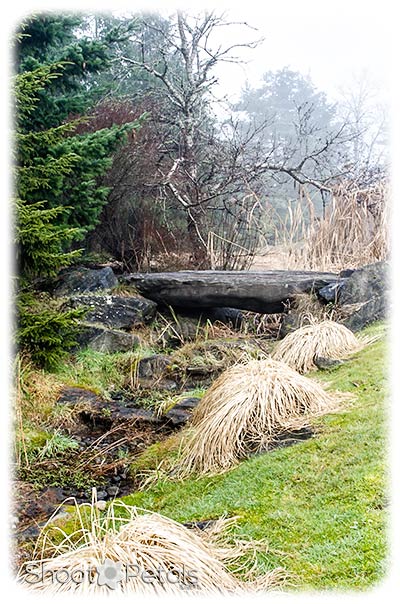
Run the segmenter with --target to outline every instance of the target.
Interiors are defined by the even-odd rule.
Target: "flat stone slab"
[[[162,305],[180,308],[206,308],[227,307],[253,311],[261,313],[276,313],[283,312],[285,303],[298,293],[307,293],[318,290],[329,284],[335,283],[340,278],[336,274],[327,272],[270,270],[257,272],[245,271],[188,271],[157,273],[133,273],[122,277],[124,281],[135,286],[143,296]]]

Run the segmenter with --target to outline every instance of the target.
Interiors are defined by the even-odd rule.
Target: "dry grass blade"
[[[329,393],[318,383],[302,376],[284,363],[269,358],[261,361],[254,360],[244,365],[237,365],[224,372],[207,392],[199,404],[192,419],[192,431],[184,447],[178,474],[184,476],[192,472],[211,474],[227,470],[252,451],[261,450],[273,441],[279,433],[305,426],[310,418],[327,412],[336,408],[344,395]]]
[[[272,356],[277,360],[283,361],[292,368],[301,373],[305,373],[316,368],[314,361],[315,357],[322,357],[330,359],[342,359],[361,350],[370,340],[358,338],[345,326],[330,320],[327,320],[303,326],[293,332],[288,334],[282,341],[277,344]]]
[[[45,565],[46,573],[42,582],[28,585],[31,589],[45,591],[49,593],[67,592],[88,593],[110,593],[110,587],[98,580],[100,575],[97,569],[106,560],[113,564],[121,563],[122,578],[115,583],[111,593],[124,593],[181,594],[188,590],[195,593],[237,593],[274,587],[284,574],[281,568],[256,579],[252,569],[246,570],[242,563],[243,555],[262,546],[265,551],[266,545],[259,542],[233,541],[226,531],[234,520],[217,520],[209,531],[197,532],[161,515],[117,502],[111,504],[103,518],[96,508],[95,502],[76,508],[81,525],[73,535],[62,535],[62,529],[52,535],[51,526],[44,529],[35,558]],[[53,574],[63,569],[63,581],[75,571],[75,578],[82,569],[87,580],[76,582],[70,579],[62,583],[52,580]],[[26,585],[26,564],[19,573],[19,581]],[[153,576],[157,579],[146,583],[143,579],[142,570]],[[242,575],[242,580],[236,576],[239,571]],[[58,539],[54,543],[54,536],[58,533]],[[131,571],[126,575],[127,567]],[[60,543],[60,532],[63,537]]]

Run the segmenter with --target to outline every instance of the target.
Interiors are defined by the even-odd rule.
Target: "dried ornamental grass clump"
[[[257,542],[232,541],[227,532],[236,519],[221,519],[214,522],[209,530],[195,531],[162,515],[114,501],[102,518],[94,502],[76,508],[81,525],[75,533],[68,535],[58,529],[58,540],[54,543],[54,528],[51,524],[43,529],[34,561],[24,564],[18,575],[19,582],[33,590],[48,593],[73,592],[79,594],[151,593],[160,595],[194,593],[239,593],[272,589],[284,576],[283,569],[277,569],[259,577],[254,576],[254,566],[246,571],[242,561],[245,554],[251,552],[254,558],[258,549],[264,544]],[[40,575],[44,580],[34,581],[32,577]],[[44,572],[38,572],[39,565]]]
[[[337,360],[344,358],[359,351],[368,343],[367,339],[358,338],[345,326],[330,320],[310,324],[304,326],[285,336],[282,341],[278,343],[272,355],[277,360],[283,361],[292,368],[301,373],[305,373],[316,368],[314,361],[315,357],[320,357]]]
[[[194,471],[203,474],[212,474],[227,470],[251,452],[266,448],[280,433],[306,426],[311,417],[320,415],[337,408],[339,402],[349,395],[327,392],[320,384],[299,374],[284,363],[270,358],[264,360],[254,360],[246,364],[234,366],[223,373],[206,393],[196,409],[192,419],[192,430],[183,449],[178,472],[182,477]]]

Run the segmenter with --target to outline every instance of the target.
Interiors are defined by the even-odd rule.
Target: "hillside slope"
[[[149,489],[124,498],[125,502],[157,511],[181,522],[208,520],[223,516],[239,516],[237,536],[268,540],[270,551],[259,560],[261,568],[268,569],[281,565],[290,572],[290,588],[317,589],[360,589],[374,584],[383,576],[386,552],[386,425],[386,357],[383,324],[377,324],[364,331],[381,337],[340,367],[330,372],[315,372],[314,377],[330,383],[330,388],[353,392],[356,401],[347,404],[340,413],[332,414],[314,422],[314,438],[251,458],[226,474],[215,477],[180,481],[160,480]]]

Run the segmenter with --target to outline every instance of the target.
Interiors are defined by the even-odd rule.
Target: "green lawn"
[[[342,366],[330,372],[318,372],[313,376],[329,382],[331,388],[352,392],[356,397],[355,402],[346,404],[342,412],[324,417],[315,422],[316,434],[313,438],[284,449],[278,449],[245,461],[228,473],[216,477],[179,481],[161,480],[149,489],[124,498],[125,502],[154,510],[182,522],[215,518],[223,515],[240,517],[236,533],[243,537],[267,539],[271,551],[259,559],[261,570],[282,566],[291,573],[290,586],[296,589],[356,589],[365,588],[379,581],[385,573],[386,541],[386,402],[386,379],[387,367],[385,341],[381,339],[363,350]],[[385,333],[385,325],[375,324],[364,333],[381,335]]]

